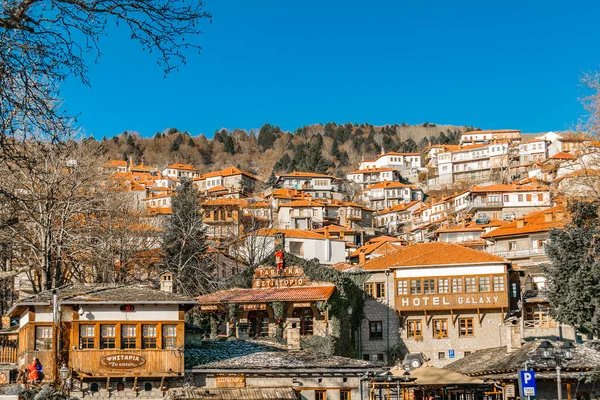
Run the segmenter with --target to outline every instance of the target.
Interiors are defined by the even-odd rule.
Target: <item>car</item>
[[[404,358],[401,366],[405,369],[412,370],[421,367],[425,362],[429,360],[424,353],[408,353]]]

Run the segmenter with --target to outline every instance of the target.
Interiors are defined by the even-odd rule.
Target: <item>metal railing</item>
[[[558,326],[557,322],[552,320],[542,321],[544,320],[524,320],[524,328],[554,328]]]
[[[533,249],[528,249],[508,251],[487,251],[490,253],[500,257],[509,258],[515,258],[531,256],[538,255],[545,255],[545,251],[544,248],[531,248]]]

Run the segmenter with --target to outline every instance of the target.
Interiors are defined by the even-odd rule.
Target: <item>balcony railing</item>
[[[508,259],[532,256],[539,255],[545,255],[544,248],[534,248],[530,249],[519,250],[507,251],[487,251],[490,253],[500,257],[508,258]]]
[[[16,347],[4,346],[0,348],[0,363],[16,363],[17,361],[17,351]]]
[[[557,322],[552,320],[525,320],[524,323],[524,328],[554,328],[558,326]]]

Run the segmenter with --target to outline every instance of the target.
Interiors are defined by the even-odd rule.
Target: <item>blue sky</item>
[[[286,1],[206,0],[207,8],[213,13],[213,23],[204,22],[204,33],[196,39],[204,48],[200,55],[190,51],[187,64],[165,78],[153,55],[145,53],[122,29],[111,28],[101,42],[103,56],[90,70],[91,89],[74,80],[66,82],[61,91],[68,111],[79,114],[78,121],[85,131],[99,138],[133,129],[146,137],[170,127],[209,136],[219,128],[257,128],[268,122],[287,130],[317,122],[368,122],[376,125],[405,122],[411,124],[428,121],[440,124],[473,125],[489,129],[512,128],[530,132],[569,129],[584,112],[578,100],[584,92],[578,81],[582,71],[600,70],[600,32],[596,19],[600,12],[600,1],[378,1],[330,0],[294,2]]]

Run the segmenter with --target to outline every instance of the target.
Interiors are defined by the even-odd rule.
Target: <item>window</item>
[[[80,349],[93,349],[95,342],[95,325],[80,325]]]
[[[489,292],[490,290],[490,278],[488,277],[479,277],[479,291],[482,292]]]
[[[177,348],[176,335],[176,325],[163,325],[162,330],[162,334],[163,338],[162,339],[163,349],[173,349]]]
[[[424,294],[435,294],[435,280],[433,279],[424,279]]]
[[[433,321],[433,330],[434,338],[444,338],[448,337],[448,320],[446,319],[439,319]]]
[[[398,288],[398,295],[408,295],[408,281],[404,280],[401,280],[397,282]]]
[[[350,390],[342,389],[344,390],[340,390],[340,400],[351,400],[351,392]]]
[[[473,325],[474,327],[473,318],[462,318],[460,319],[459,320],[459,337],[470,337],[474,336],[474,332]]]
[[[52,346],[52,326],[35,326],[35,351],[51,350]]]
[[[157,348],[157,329],[156,325],[142,325],[142,348],[147,349],[153,349]]]
[[[531,202],[532,200],[532,194],[526,194],[526,200],[527,202]]]
[[[466,357],[470,355],[471,353],[471,351],[465,351],[464,353],[464,357]]]
[[[511,283],[511,297],[516,298],[518,297],[518,290],[517,283],[513,283],[515,282]]]
[[[103,349],[114,349],[116,342],[116,330],[115,325],[101,325],[101,329],[100,348]]]
[[[503,198],[504,198],[504,202],[507,202],[505,203],[509,202],[509,195],[504,195]]]
[[[369,324],[369,339],[373,340],[382,339],[383,339],[383,330],[382,321],[370,321]]]
[[[452,293],[462,293],[463,291],[463,282],[462,278],[452,278]]]
[[[137,329],[137,325],[121,325],[121,349],[136,349]]]
[[[303,336],[313,335],[313,312],[312,308],[308,307],[293,308],[292,316],[300,319],[300,334]]]
[[[518,202],[523,202],[523,196],[524,195],[520,194],[518,196]]]
[[[369,354],[363,354],[363,360],[368,361],[370,360],[370,358]]]
[[[473,293],[477,292],[477,279],[474,277],[466,277],[465,280],[465,292],[468,293]]]
[[[289,244],[290,253],[297,256],[301,257],[304,255],[303,252],[303,242],[294,242],[290,241]]]
[[[508,246],[509,244],[509,251],[516,251],[517,249],[517,242],[515,241],[509,241]]]
[[[315,393],[315,400],[326,400],[326,391],[322,390],[316,390]]]
[[[446,353],[444,352],[438,352],[438,359],[440,359],[441,360],[446,358],[445,355],[446,357]]]
[[[503,291],[505,290],[504,277],[502,276],[494,276],[493,279],[493,287],[494,291]]]
[[[544,195],[542,194],[538,194],[537,197],[538,201],[541,202],[544,200]]]
[[[419,294],[423,293],[422,292],[421,280],[411,280],[411,295]]]
[[[365,283],[364,286],[364,290],[365,294],[371,297],[373,297],[373,284],[371,283]]]
[[[439,278],[438,281],[438,293],[449,293],[449,279],[447,278]]]
[[[407,338],[421,338],[422,336],[422,321],[420,320],[410,320],[408,321],[407,322]]]
[[[385,289],[386,291],[385,284],[386,283],[375,283],[374,288],[374,297],[378,299],[385,298],[386,294]]]

